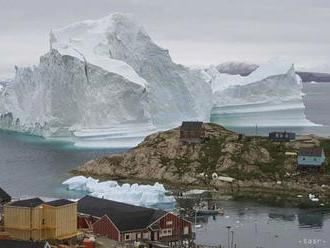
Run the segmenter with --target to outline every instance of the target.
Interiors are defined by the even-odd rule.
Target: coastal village
[[[280,195],[287,200],[294,198],[301,201],[304,195],[313,204],[328,204],[329,185],[323,182],[329,174],[327,162],[328,141],[310,137],[300,137],[290,132],[271,132],[268,137],[249,137],[229,131],[218,125],[199,122],[183,122],[180,128],[150,135],[138,147],[120,155],[112,155],[97,161],[92,161],[81,167],[75,173],[94,175],[100,174],[117,179],[145,179],[145,174],[150,175],[150,170],[160,170],[161,174],[152,179],[181,187],[192,188],[200,187],[217,189],[221,193],[229,193],[237,196],[253,194]],[[66,199],[46,200],[41,198],[13,199],[4,189],[0,189],[0,208],[1,214],[0,237],[0,247],[60,248],[77,247],[85,248],[106,247],[199,247],[194,242],[196,224],[192,219],[174,212],[137,206],[87,195],[76,201]],[[222,214],[227,210],[214,206],[196,206],[193,210],[195,215],[213,215]],[[244,182],[243,175],[250,175],[249,183]],[[256,181],[254,177],[269,180],[262,183]],[[283,191],[287,191],[290,186],[291,193],[284,195]],[[127,161],[130,161],[130,166],[127,170]],[[312,177],[318,177],[316,184]],[[155,159],[155,150],[159,153]],[[227,248],[234,248],[233,244]]]

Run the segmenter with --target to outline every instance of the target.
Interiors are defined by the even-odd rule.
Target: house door
[[[158,237],[157,232],[152,231],[151,234],[151,240],[153,241],[157,241],[158,239]]]

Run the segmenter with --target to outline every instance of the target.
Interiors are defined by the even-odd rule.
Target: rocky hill
[[[311,147],[323,145],[327,153],[328,141],[311,136],[299,136],[296,141],[288,142],[273,142],[265,137],[249,137],[232,132],[216,124],[204,124],[206,132],[206,141],[201,144],[183,144],[179,138],[179,128],[172,129],[164,132],[159,132],[146,137],[144,141],[136,147],[124,153],[111,155],[98,159],[90,161],[83,165],[75,172],[79,174],[90,175],[115,179],[122,179],[156,181],[160,181],[169,185],[193,186],[222,187],[220,182],[215,182],[211,175],[215,173],[219,176],[233,177],[240,186],[255,184],[263,184],[268,183],[270,188],[275,184],[287,182],[313,183],[318,185],[327,181],[328,167],[324,168],[323,174],[316,177],[312,175],[305,175],[296,169],[296,157],[285,155],[285,152],[297,152],[300,147]]]

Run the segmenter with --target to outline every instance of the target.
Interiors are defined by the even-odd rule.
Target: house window
[[[149,232],[145,232],[147,233],[143,233],[143,239],[149,239]]]
[[[184,235],[188,235],[189,233],[189,227],[187,226],[185,226],[183,231]]]
[[[129,234],[125,234],[125,240],[130,240],[130,235]]]
[[[172,225],[174,223],[171,221],[166,221],[166,225],[169,226],[167,225]]]
[[[141,233],[138,233],[137,235],[137,239],[141,239]]]
[[[304,162],[306,160],[304,156],[303,158]]]
[[[163,237],[168,236],[172,236],[172,229],[170,228],[166,228],[168,229],[162,229],[161,234]]]

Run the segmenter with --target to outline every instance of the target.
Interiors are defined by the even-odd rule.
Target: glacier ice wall
[[[5,113],[0,123],[3,128],[31,133],[44,136],[71,136],[71,130],[91,127],[100,128],[131,121],[140,122],[148,122],[150,118],[146,88],[142,85],[130,81],[120,75],[110,72],[91,64],[86,64],[78,58],[66,55],[62,55],[55,49],[41,57],[39,65],[33,68],[17,68],[15,78],[5,89],[1,96],[0,112]]]

